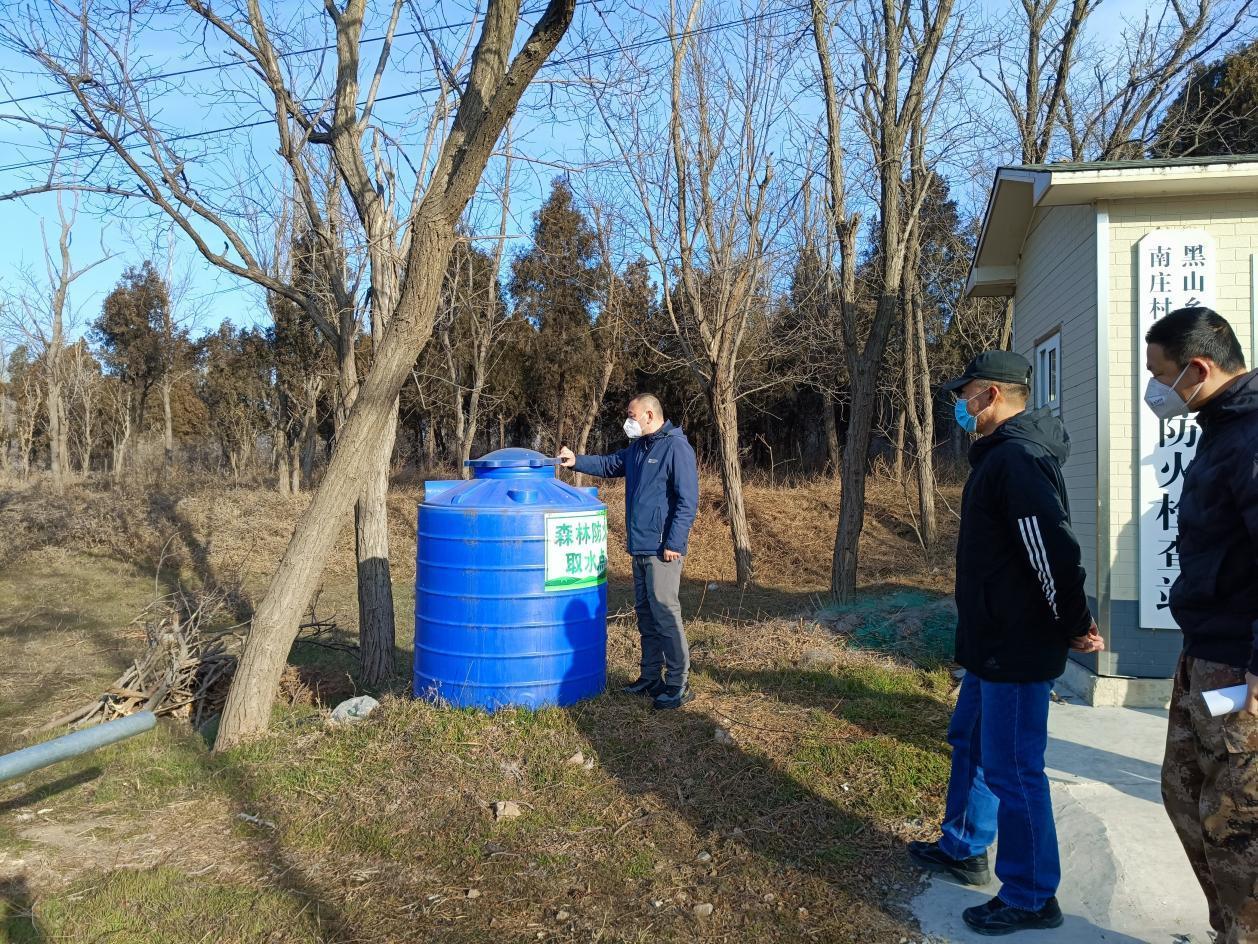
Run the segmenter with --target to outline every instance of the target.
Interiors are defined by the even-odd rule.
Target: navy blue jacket
[[[697,512],[699,492],[695,453],[681,429],[667,422],[650,436],[642,436],[623,449],[606,456],[576,456],[574,471],[601,477],[624,477],[626,481],[626,545],[631,555],[662,555],[664,549],[687,554],[689,533]]]
[[[1258,369],[1243,375],[1196,414],[1202,431],[1194,459],[1188,467],[1178,506],[1178,551],[1181,571],[1168,596],[1171,612],[1184,634],[1186,655],[1258,673]]]

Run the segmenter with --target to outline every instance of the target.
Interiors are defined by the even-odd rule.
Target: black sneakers
[[[666,685],[655,696],[653,702],[653,709],[660,710],[674,709],[678,708],[694,699],[693,693],[687,687]]]
[[[962,884],[979,886],[987,884],[991,879],[987,853],[964,859],[955,859],[945,854],[939,847],[938,842],[913,841],[908,844],[908,851],[911,859],[920,866],[932,871],[949,873]]]
[[[640,677],[635,681],[621,688],[621,693],[654,697],[663,691],[665,687],[663,680],[658,678],[652,680],[644,677]]]
[[[1055,898],[1050,898],[1044,906],[1036,911],[1020,909],[1007,904],[997,896],[984,904],[966,909],[962,915],[965,922],[976,933],[989,936],[1002,935],[1030,929],[1049,929],[1059,927],[1063,922],[1062,913]]]

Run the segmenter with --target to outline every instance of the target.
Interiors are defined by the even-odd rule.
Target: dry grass
[[[730,542],[717,482],[706,478],[684,594],[698,699],[680,713],[651,713],[644,702],[611,693],[564,711],[477,713],[386,696],[383,712],[349,729],[326,729],[322,706],[354,691],[346,656],[298,646],[273,734],[223,758],[208,754],[207,738],[170,721],[151,734],[0,789],[0,941],[877,941],[914,937],[903,906],[915,879],[899,852],[904,839],[923,835],[939,810],[945,775],[949,675],[856,651],[812,619],[825,591],[837,504],[837,482],[748,488],[747,503],[757,545],[757,586],[743,594],[733,587]],[[18,539],[0,552],[0,632],[23,647],[0,678],[7,716],[18,730],[54,715],[61,688],[73,702],[111,675],[134,642],[116,634],[156,592],[152,569],[163,563],[162,592],[171,583],[232,585],[244,610],[263,589],[305,500],[192,484],[169,496],[138,496],[85,485],[56,498],[36,489],[0,492],[0,531]],[[863,548],[866,582],[931,592],[946,589],[947,560],[930,561],[913,542],[911,514],[898,487],[875,481]],[[408,635],[413,594],[414,491],[398,491],[390,497],[400,635]],[[319,612],[354,630],[352,535],[347,527],[325,577]],[[622,617],[610,625],[609,669],[613,685],[635,673],[637,633]],[[628,559],[612,555],[612,610],[628,604]],[[522,818],[496,822],[487,805],[504,798],[521,804]],[[624,526],[620,489],[605,488],[613,532]],[[594,760],[593,769],[565,763],[577,751]],[[44,615],[4,623],[10,611]],[[696,904],[712,904],[711,917],[696,917]]]

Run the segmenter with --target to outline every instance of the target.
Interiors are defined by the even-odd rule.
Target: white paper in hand
[[[1211,716],[1218,717],[1240,711],[1244,705],[1247,697],[1248,689],[1246,685],[1235,685],[1227,688],[1203,692],[1203,697]]]

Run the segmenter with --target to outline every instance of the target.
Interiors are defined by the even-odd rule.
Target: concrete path
[[[1159,772],[1166,730],[1166,712],[1148,709],[1094,708],[1073,703],[1052,705],[1047,759],[1062,859],[1063,881],[1057,898],[1067,919],[1060,929],[1021,933],[1010,939],[1029,944],[1095,944],[1205,944],[1209,927],[1204,899],[1160,802]],[[991,898],[1000,888],[995,878],[989,888],[967,888],[935,875],[912,906],[925,934],[932,942],[978,942],[992,940],[969,932],[961,918],[961,910]]]

